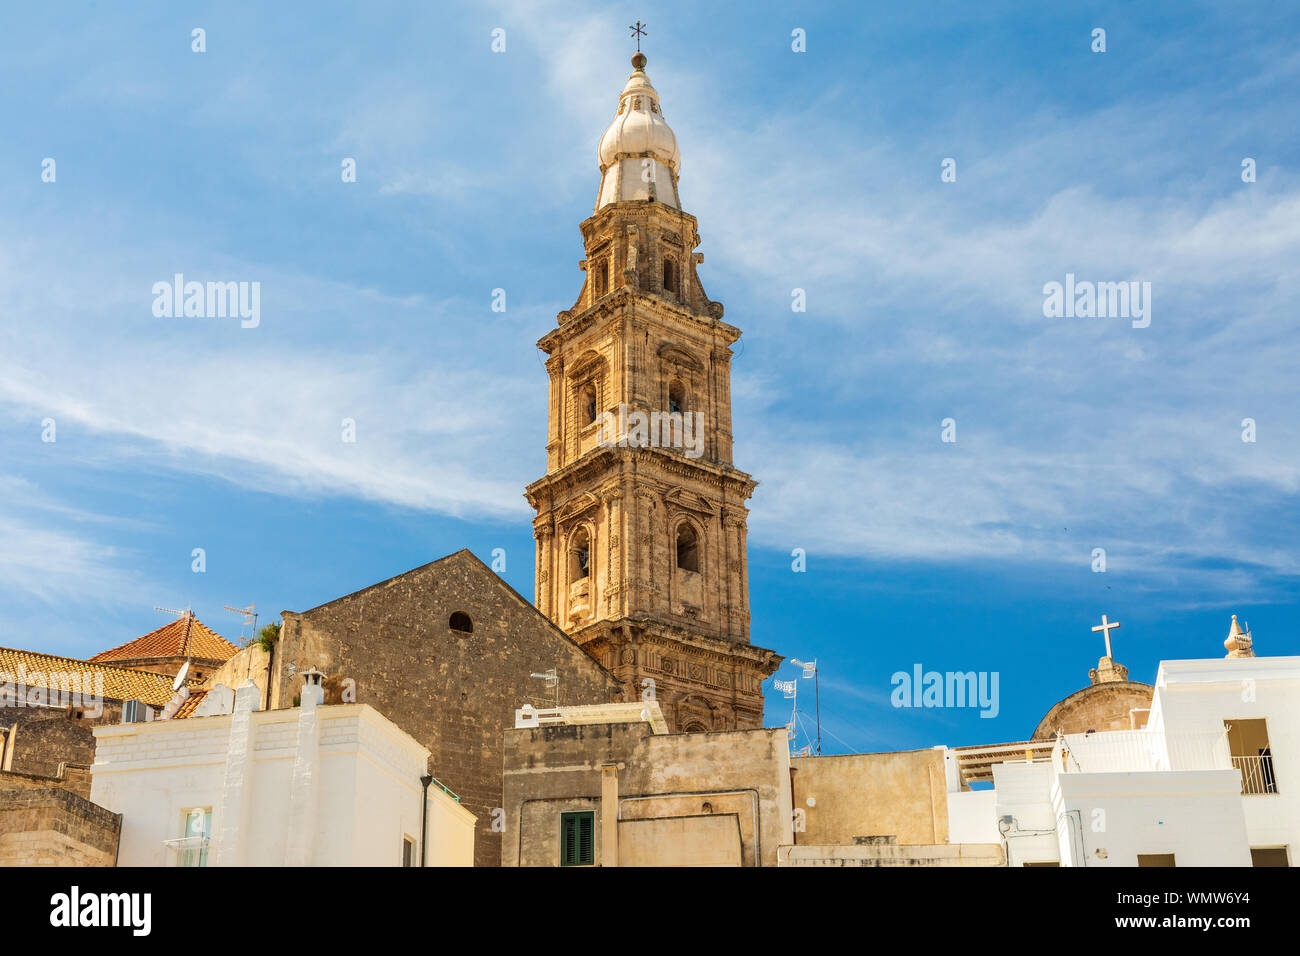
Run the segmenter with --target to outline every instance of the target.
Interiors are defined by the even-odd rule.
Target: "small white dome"
[[[622,157],[650,157],[670,168],[675,177],[679,172],[680,157],[675,136],[663,117],[659,104],[659,97],[642,68],[645,60],[642,56],[639,61],[634,59],[637,68],[631,75],[620,97],[617,114],[600,141],[598,155],[602,174]]]

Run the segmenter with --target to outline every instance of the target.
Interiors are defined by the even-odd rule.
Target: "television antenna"
[[[795,749],[797,726],[797,680],[783,681],[773,676],[773,687],[784,694],[785,698],[793,701],[791,716],[786,726],[789,744],[792,754]]]
[[[183,643],[186,659],[175,678],[172,689],[175,693],[183,686],[190,669],[190,660],[191,656],[189,636],[191,624],[194,618],[192,610],[188,605],[184,611],[156,606],[155,611],[170,613],[186,620],[186,628]]]
[[[817,661],[805,662],[792,658],[789,663],[803,668],[802,678],[806,679],[810,677],[814,679],[815,695],[816,725],[817,729],[816,740],[816,755],[821,757],[821,740],[819,694],[819,685]]]
[[[559,680],[557,669],[553,667],[546,672],[530,674],[531,678],[541,679],[546,682],[552,693],[552,708],[558,708],[558,692]]]
[[[255,603],[251,603],[247,608],[238,608],[227,605],[223,606],[225,610],[244,618],[244,622],[241,626],[240,635],[241,644],[244,643],[244,633],[243,628],[245,624],[251,623],[251,634],[248,640],[251,641],[256,639],[258,635],[257,626],[258,613],[255,610]]]

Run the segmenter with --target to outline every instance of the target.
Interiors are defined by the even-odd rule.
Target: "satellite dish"
[[[190,663],[187,659],[177,674],[172,686],[174,692],[179,690],[183,686],[189,671]]]

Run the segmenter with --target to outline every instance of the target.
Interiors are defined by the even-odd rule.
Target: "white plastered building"
[[[323,705],[320,683],[305,685],[299,708],[257,711],[258,688],[250,681],[236,692],[218,686],[187,718],[98,727],[91,801],[123,815],[119,866],[420,866],[472,866],[475,817],[427,774],[428,750],[371,707],[363,704]]]
[[[1008,865],[1113,866],[1292,866],[1300,849],[1300,657],[1257,657],[1234,615],[1225,658],[1162,661],[1158,669],[1149,715],[1140,729],[1072,734],[999,747],[946,750],[950,843],[1002,843]],[[977,753],[992,772],[993,789],[967,789],[962,775]]]

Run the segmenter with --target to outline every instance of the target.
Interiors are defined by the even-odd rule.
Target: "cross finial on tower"
[[[1104,637],[1106,648],[1106,657],[1109,658],[1113,657],[1111,645],[1110,630],[1118,628],[1121,626],[1119,622],[1109,622],[1106,614],[1103,614],[1101,625],[1091,627],[1093,632],[1102,632]]]
[[[632,62],[635,70],[639,71],[643,70],[647,60],[645,56],[640,50],[641,37],[647,35],[645,28],[645,24],[638,20],[635,24],[628,26],[632,36],[636,37],[637,47],[637,53],[633,55]]]

